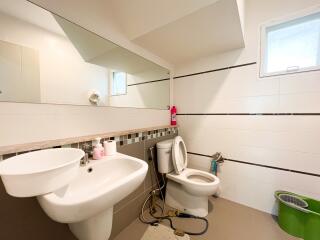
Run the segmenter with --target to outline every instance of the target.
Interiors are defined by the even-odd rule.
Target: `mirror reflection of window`
[[[111,95],[113,96],[122,95],[126,95],[127,93],[127,74],[124,72],[113,72],[112,74]]]

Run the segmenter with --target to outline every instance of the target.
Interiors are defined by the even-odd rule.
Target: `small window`
[[[123,95],[127,94],[127,74],[124,72],[112,72],[112,78],[111,91],[111,95],[114,96],[119,95]]]
[[[307,71],[317,70],[320,69],[320,12],[302,16],[291,19],[287,21],[278,22],[271,25],[266,25],[262,27],[261,36],[261,61],[260,74],[262,77],[276,75]]]

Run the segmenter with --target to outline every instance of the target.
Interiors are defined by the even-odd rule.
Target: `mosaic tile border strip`
[[[101,143],[103,143],[103,141],[110,140],[115,140],[117,144],[117,147],[130,144],[137,143],[147,140],[149,140],[165,136],[173,135],[177,133],[178,133],[178,127],[165,127],[167,128],[163,128],[146,131],[141,131],[131,132],[127,134],[120,135],[114,134],[116,135],[104,138],[101,138]],[[65,148],[69,147],[76,148],[82,148],[82,145],[86,144],[92,147],[94,141],[94,137],[92,140],[86,141],[77,142],[69,144],[59,145],[51,147],[52,148]],[[46,148],[39,148],[41,149],[36,149],[32,150],[6,154],[5,154],[1,156],[0,154],[0,160],[4,160],[13,156],[29,152],[36,151],[42,149],[48,149]]]
[[[47,140],[37,142],[33,142],[4,146],[0,146],[0,155],[2,155],[19,152],[36,150],[41,149],[51,148],[55,146],[69,145],[74,143],[90,141],[98,137],[103,138],[109,138],[115,136],[126,135],[134,133],[141,132],[157,130],[166,128],[170,129],[179,126],[163,125],[162,126],[158,126],[143,128],[132,129],[126,130],[122,130],[110,132],[81,136],[66,138]]]
[[[179,129],[175,128],[165,128],[163,129],[153,130],[149,131],[133,133],[125,135],[118,136],[114,137],[106,138],[103,140],[114,140],[118,143],[116,144],[121,146],[130,144],[135,143],[137,143],[146,140],[148,140],[160,137],[166,136],[177,133]]]

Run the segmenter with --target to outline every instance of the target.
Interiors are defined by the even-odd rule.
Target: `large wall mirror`
[[[168,70],[105,39],[61,17],[47,11],[25,0],[0,0],[0,101],[15,102],[44,103],[82,105],[128,107],[145,108],[167,109],[170,101],[170,74]]]

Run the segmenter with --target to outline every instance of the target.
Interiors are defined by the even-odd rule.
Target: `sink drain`
[[[87,169],[87,172],[90,173],[93,171],[92,167],[91,167]]]

